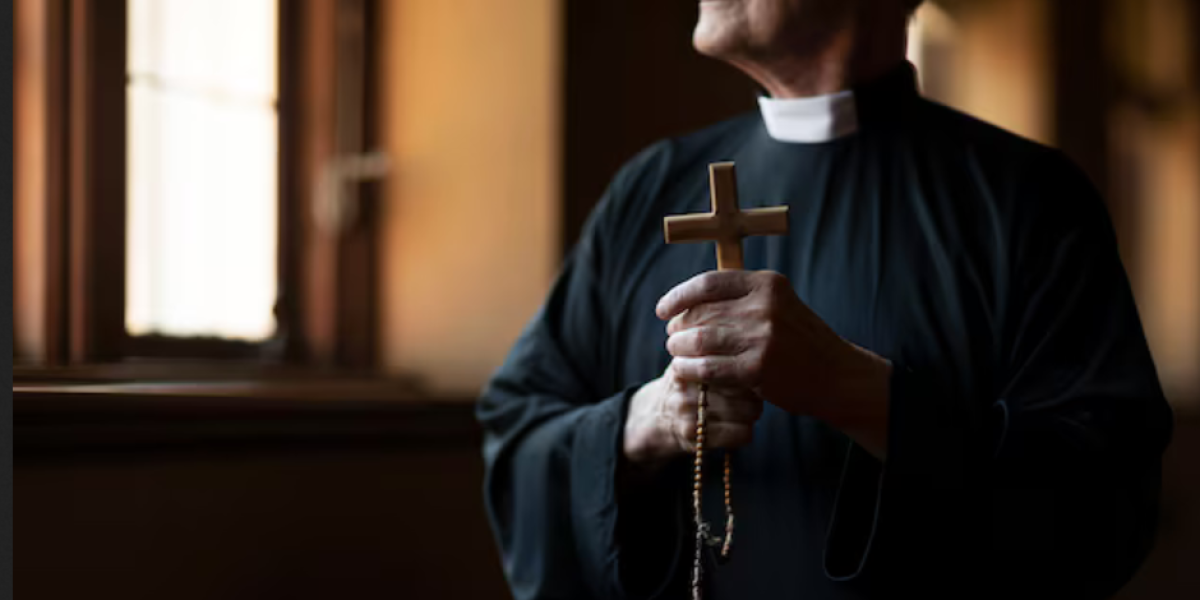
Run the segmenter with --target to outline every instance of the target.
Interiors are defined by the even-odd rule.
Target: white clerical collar
[[[762,117],[768,133],[774,139],[782,142],[805,143],[825,142],[854,133],[858,128],[858,118],[854,93],[851,89],[825,95],[799,98],[776,99],[760,96],[759,103]]]

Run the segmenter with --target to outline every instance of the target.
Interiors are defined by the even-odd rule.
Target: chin
[[[747,20],[742,3],[735,0],[703,0],[700,4],[699,17],[693,32],[692,42],[695,49],[702,54],[716,58],[727,57],[737,53],[745,44]]]

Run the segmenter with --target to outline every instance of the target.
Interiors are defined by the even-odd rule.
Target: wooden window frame
[[[129,335],[125,328],[126,102],[126,2],[122,0],[48,0],[26,4],[45,12],[45,29],[37,33],[47,53],[44,122],[35,130],[45,138],[43,197],[21,207],[44,211],[45,230],[17,232],[44,248],[38,259],[21,267],[42,270],[46,311],[40,322],[28,324],[16,310],[14,320],[34,329],[41,342],[30,362],[43,367],[126,364],[144,358],[230,365],[289,365],[366,372],[377,370],[376,233],[369,197],[363,203],[362,218],[338,236],[321,230],[310,209],[319,193],[318,175],[339,156],[360,153],[373,144],[376,104],[373,77],[362,77],[357,110],[348,106],[337,75],[350,47],[366,58],[365,72],[373,74],[375,0],[279,0],[279,70],[277,114],[279,119],[278,206],[279,220],[277,334],[262,344],[219,339]],[[348,115],[358,115],[362,135],[348,140],[339,131]],[[357,183],[360,197],[378,194],[372,182]]]

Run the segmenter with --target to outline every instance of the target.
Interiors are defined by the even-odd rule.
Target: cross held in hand
[[[754,235],[782,235],[788,232],[788,207],[782,206],[741,210],[738,203],[735,167],[733,161],[709,164],[710,195],[712,211],[708,213],[668,216],[663,220],[666,243],[717,241],[717,270],[743,269],[742,239]]]
[[[664,219],[664,232],[667,243],[706,241],[716,241],[718,270],[739,270],[743,268],[742,238],[754,235],[782,235],[788,231],[788,207],[782,206],[745,210],[739,210],[734,162],[709,164],[710,195],[712,208],[711,213],[670,216]],[[701,383],[698,391],[693,478],[693,518],[695,526],[695,544],[693,560],[692,600],[702,600],[702,549],[707,545],[721,546],[719,561],[729,560],[731,553],[735,521],[731,493],[731,455],[727,452],[724,457],[723,485],[726,520],[724,536],[716,537],[710,531],[710,526],[704,521],[701,503],[702,495],[708,385]]]

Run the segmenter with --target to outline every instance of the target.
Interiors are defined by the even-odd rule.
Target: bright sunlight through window
[[[276,299],[278,122],[277,117],[277,0],[130,0],[128,15],[128,218],[126,328],[132,335],[207,336],[246,340],[263,340],[275,332],[273,306]]]

